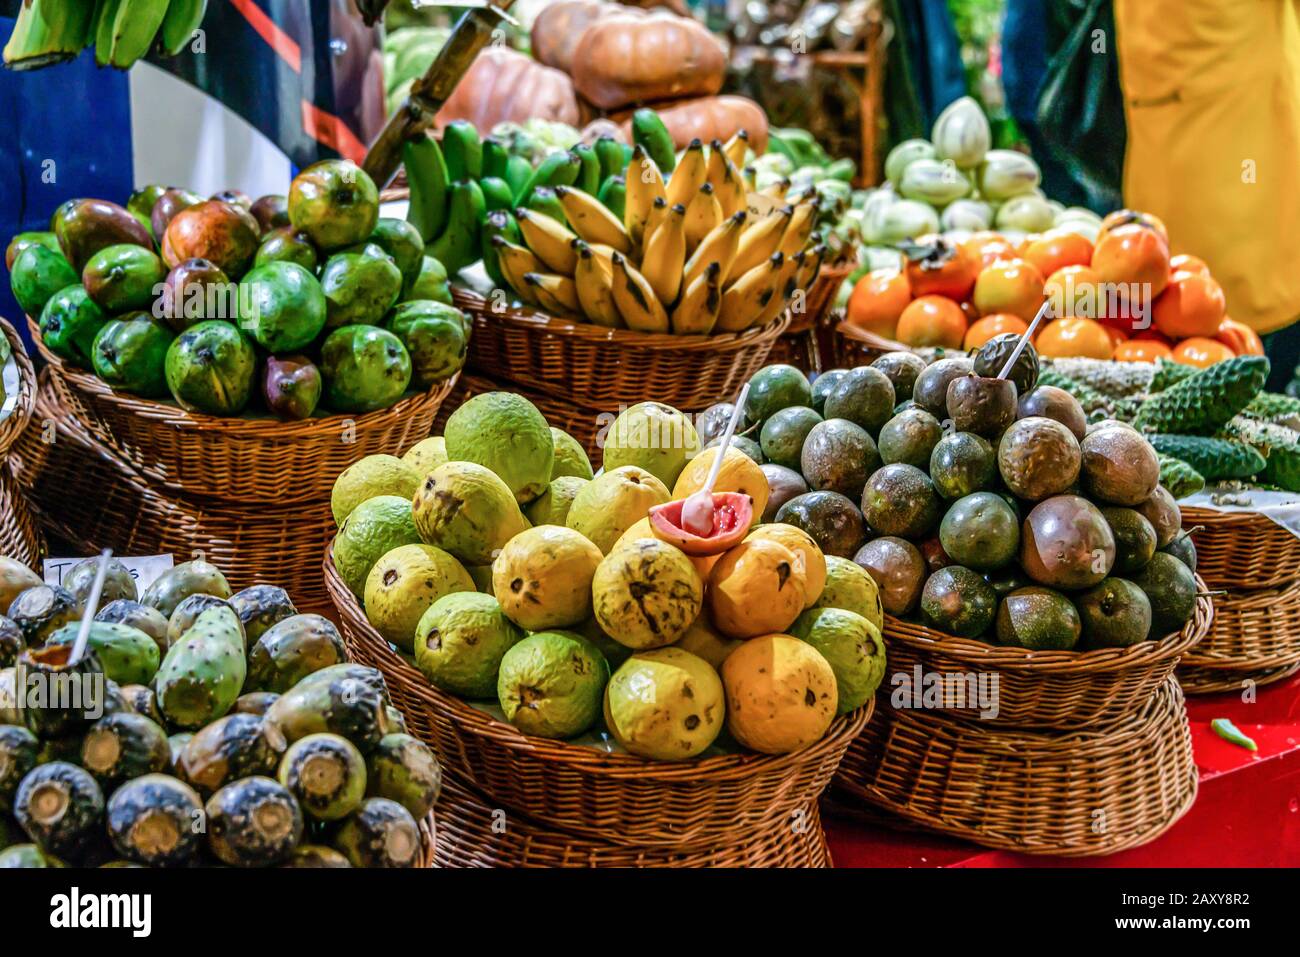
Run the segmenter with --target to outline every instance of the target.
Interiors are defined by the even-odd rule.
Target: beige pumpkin
[[[436,124],[439,130],[452,120],[467,119],[484,135],[500,122],[521,123],[534,117],[579,126],[581,119],[572,81],[564,72],[543,65],[520,53],[503,47],[489,47],[480,53],[437,115]]]
[[[716,94],[722,87],[727,56],[722,45],[703,25],[694,20],[663,12],[646,15],[624,13],[601,18],[587,27],[574,50],[572,64],[574,84],[579,93],[592,104],[606,110],[616,110],[630,105],[678,98]]]

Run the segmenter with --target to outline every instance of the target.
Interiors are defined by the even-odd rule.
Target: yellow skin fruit
[[[720,671],[726,694],[728,728],[735,739],[745,747],[767,754],[785,754],[806,748],[821,739],[829,728],[837,710],[837,689],[833,671],[824,657],[810,645],[784,634],[769,634],[745,642],[727,657]]]
[[[660,538],[648,517],[641,519],[627,529],[611,548],[611,552],[618,549],[623,545],[641,538]],[[687,556],[699,574],[703,581],[707,581],[713,566],[721,556],[716,554],[708,556]]]
[[[815,606],[826,584],[827,572],[827,560],[820,548],[808,533],[798,527],[782,523],[772,523],[758,526],[746,537],[745,541],[761,538],[776,541],[784,545],[801,558],[806,581],[805,609]]]
[[[827,607],[844,609],[861,615],[880,630],[884,628],[884,612],[878,584],[866,570],[849,559],[836,556],[825,556],[827,575],[825,585],[820,595],[811,607]]]
[[[388,641],[408,651],[412,649],[416,627],[423,613],[442,596],[456,592],[476,590],[473,580],[466,569],[450,554],[434,546],[413,544],[400,546],[385,553],[369,572],[364,588],[364,606],[368,621]]]
[[[802,559],[780,542],[768,539],[757,539],[743,542],[724,554],[711,571],[707,598],[711,621],[720,632],[732,638],[745,639],[786,630],[804,609],[806,602],[806,577],[802,567]]]
[[[685,554],[674,547],[655,538],[634,540],[606,556],[597,568],[592,584],[592,594],[596,619],[606,634],[625,646],[639,650],[658,648],[675,643],[697,618],[703,603],[703,581]]]
[[[493,592],[507,617],[529,632],[578,625],[592,614],[592,579],[603,557],[599,549],[579,533],[561,526],[543,525],[523,531],[508,541],[493,564]]]
[[[608,555],[616,542],[629,527],[646,516],[652,506],[669,501],[668,490],[662,482],[646,470],[633,466],[621,466],[594,479],[576,495],[567,517],[568,527],[582,534]]]
[[[43,580],[33,571],[14,559],[0,556],[0,609],[7,610],[17,596],[23,591],[44,584]]]
[[[351,465],[337,477],[331,493],[331,510],[337,525],[341,525],[356,506],[373,497],[388,495],[410,499],[419,486],[423,475],[403,460],[391,455],[376,454],[364,457]]]
[[[664,648],[635,654],[617,670],[605,689],[604,708],[607,725],[620,745],[631,754],[658,760],[684,760],[701,754],[714,742],[724,723],[725,711],[723,686],[714,668],[702,658],[678,648]]]
[[[424,439],[414,445],[403,454],[402,461],[412,467],[421,479],[430,472],[450,460],[446,451],[445,440],[441,435]]]
[[[714,488],[714,492],[734,492],[748,495],[752,499],[754,522],[758,521],[766,508],[770,492],[766,477],[759,466],[750,458],[738,449],[728,448]],[[703,488],[717,451],[716,447],[702,451],[689,462],[678,477],[672,492],[672,499],[684,499]]]
[[[727,656],[744,642],[740,640],[728,638],[720,634],[709,625],[705,616],[700,616],[673,647],[686,651],[703,659],[716,669],[720,669]]]

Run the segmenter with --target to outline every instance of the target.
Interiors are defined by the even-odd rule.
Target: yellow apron
[[[1124,183],[1125,205],[1155,213],[1168,224],[1174,253],[1191,253],[1205,259],[1226,292],[1229,315],[1266,334],[1300,319],[1300,94],[1300,0],[1115,0],[1117,43],[1128,130]]]

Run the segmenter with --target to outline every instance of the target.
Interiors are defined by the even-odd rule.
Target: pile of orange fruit
[[[1161,358],[1201,367],[1241,354],[1264,355],[1262,343],[1254,330],[1227,317],[1225,295],[1204,261],[1192,255],[1171,255],[1167,227],[1155,215],[1122,209],[1106,217],[1095,239],[1059,228],[1015,243],[995,232],[978,232],[956,241],[937,235],[919,238],[901,270],[874,270],[853,287],[845,322],[909,346],[974,350],[997,334],[1025,332],[1046,297],[1052,304],[1052,320],[1040,326],[1034,342],[1040,354],[1050,357],[1076,357],[1151,362]]]

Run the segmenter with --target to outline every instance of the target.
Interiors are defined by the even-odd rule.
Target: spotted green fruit
[[[404,453],[401,460],[411,467],[421,478],[449,460],[447,454],[444,436],[435,436],[421,440]]]
[[[502,659],[497,682],[498,695],[505,717],[526,734],[558,739],[572,738],[590,728],[598,720],[605,686],[609,678],[608,664],[596,647],[572,631],[543,631],[531,635],[512,647]]]
[[[345,325],[331,332],[321,347],[321,370],[325,381],[324,400],[329,409],[342,413],[364,413],[389,407],[404,394],[411,380],[412,368],[409,354],[398,338],[389,331],[366,325]]]
[[[554,460],[551,476],[552,480],[566,475],[588,480],[592,479],[594,473],[588,456],[584,448],[575,438],[564,431],[550,426],[554,449]]]
[[[421,537],[412,516],[411,499],[390,495],[380,495],[362,502],[344,519],[334,543],[333,552],[334,563],[345,584],[359,597],[364,595],[365,582],[371,568],[384,554],[401,545],[420,543]]]
[[[495,597],[477,592],[458,592],[440,598],[419,618],[414,639],[414,652],[417,667],[433,685],[452,694],[467,698],[487,698],[496,694],[498,673],[502,659],[509,649],[523,638],[523,631],[506,617]]]
[[[490,470],[502,479],[520,504],[526,504],[539,496],[549,483],[555,458],[554,440],[544,417],[531,402],[519,395],[502,392],[492,392],[475,396],[452,413],[443,431],[450,460],[475,463]]]
[[[844,714],[865,704],[875,692],[884,676],[886,660],[885,646],[878,628],[864,617],[851,611],[833,608],[819,608],[803,612],[791,628],[789,633],[813,646],[829,663],[835,676],[838,693],[837,714]]]
[[[388,642],[412,652],[416,627],[424,612],[443,596],[456,592],[475,590],[474,582],[463,566],[450,554],[435,546],[420,544],[398,546],[383,555],[367,575],[364,591],[364,606],[368,621]]]
[[[336,523],[340,526],[358,504],[376,496],[391,495],[410,500],[425,473],[415,468],[410,463],[391,455],[376,454],[363,457],[338,475],[331,493],[331,510]]]
[[[284,755],[279,768],[279,781],[298,801],[304,812],[317,820],[332,821],[345,817],[357,808],[365,795],[367,780],[365,761],[352,743],[338,735],[323,733],[309,735],[295,742]]]

